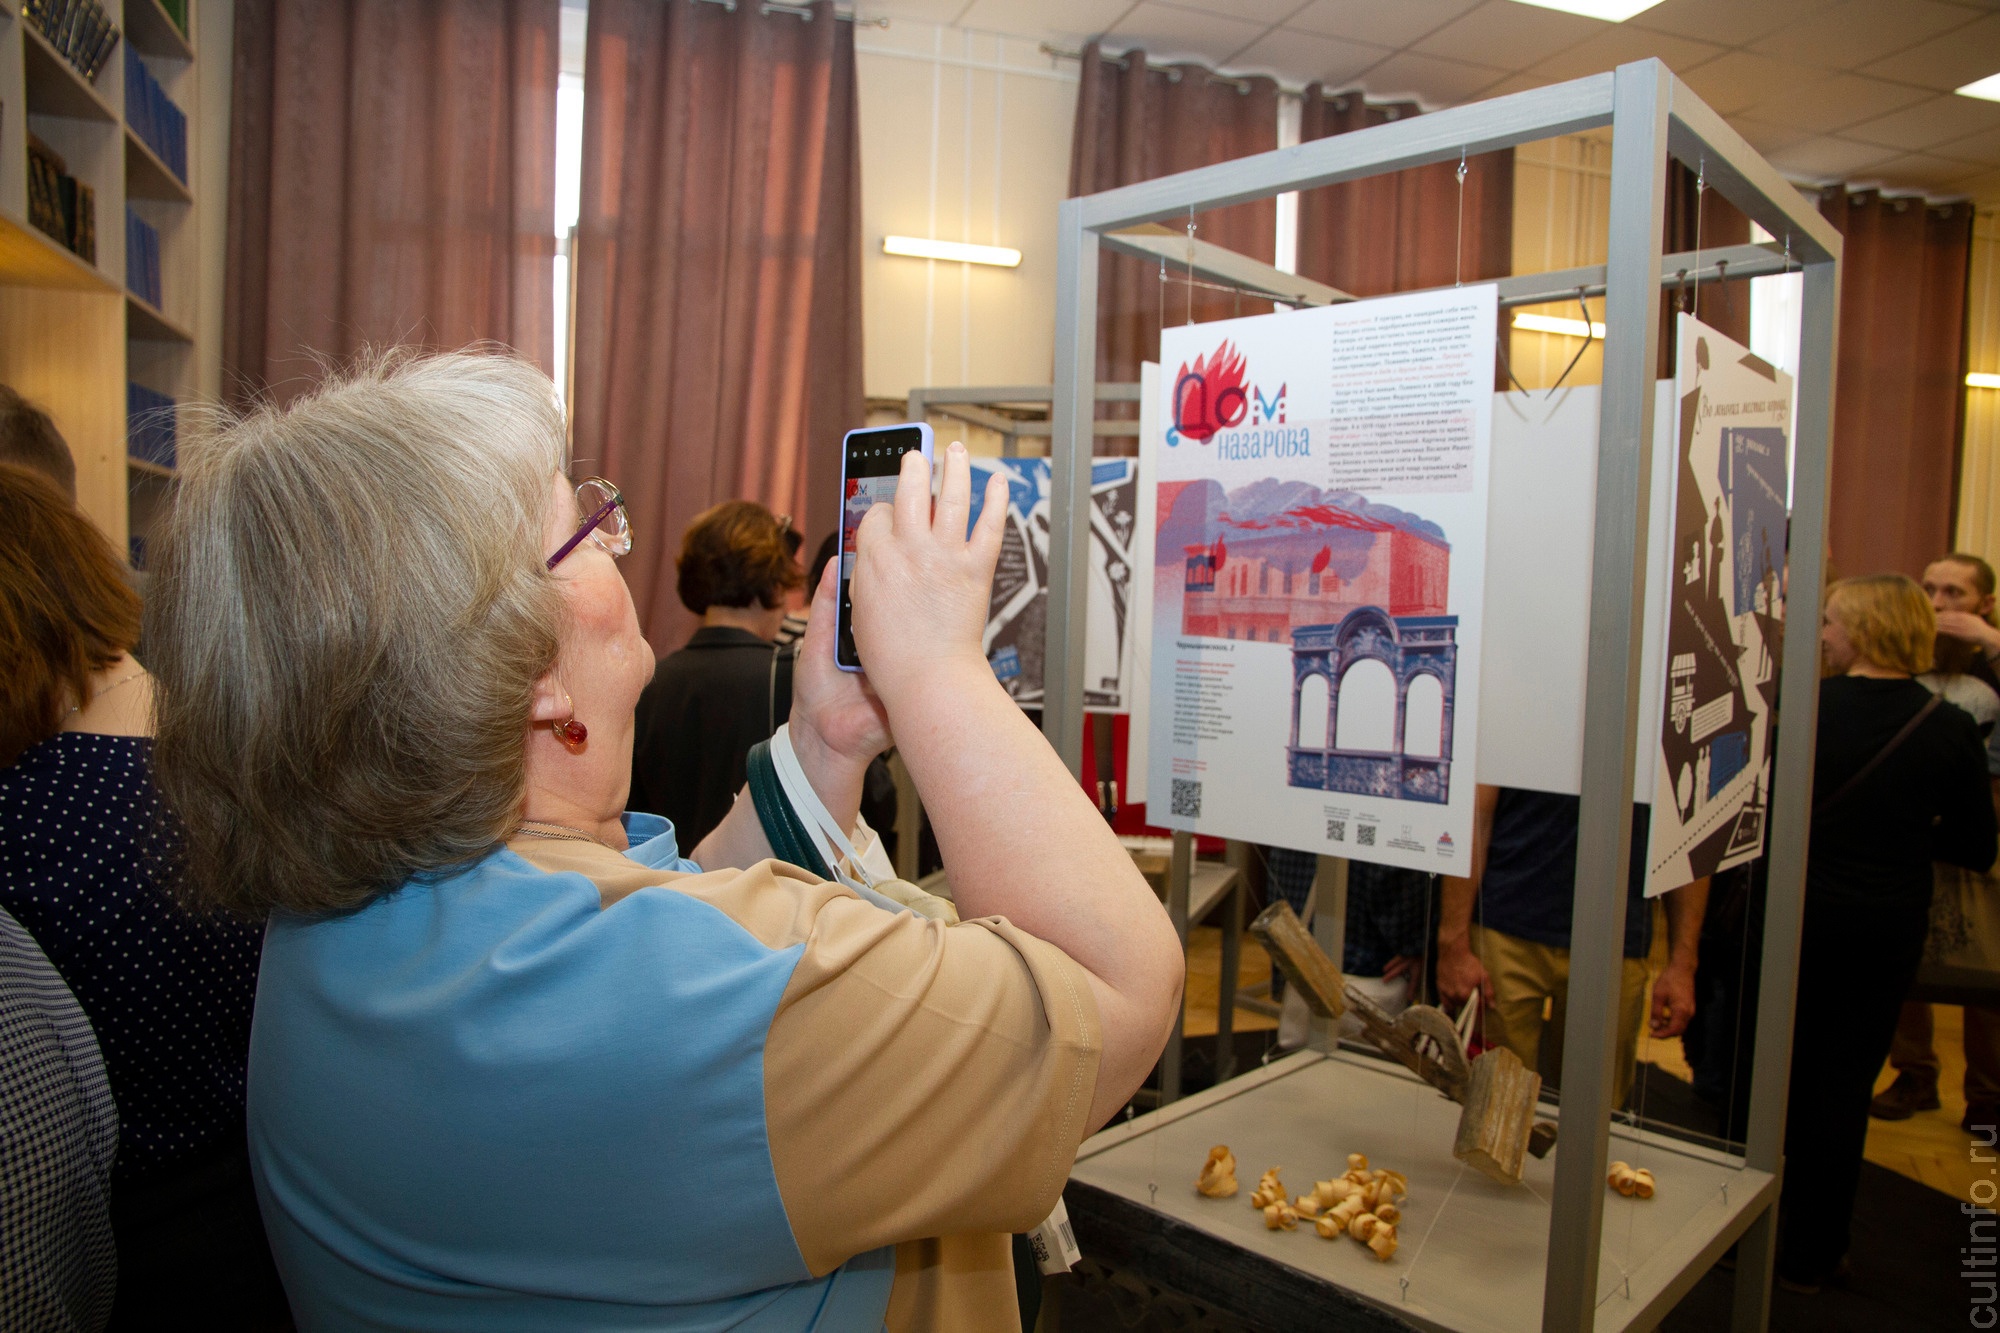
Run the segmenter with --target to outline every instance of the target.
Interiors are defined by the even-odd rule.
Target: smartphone
[[[920,451],[928,466],[934,463],[933,431],[929,424],[915,423],[848,431],[842,444],[841,507],[838,553],[838,598],[836,616],[836,664],[840,669],[856,673],[862,669],[853,635],[850,593],[856,537],[861,521],[875,503],[893,503],[904,454]]]

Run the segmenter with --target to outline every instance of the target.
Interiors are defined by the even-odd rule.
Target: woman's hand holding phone
[[[903,455],[894,505],[875,505],[862,522],[856,540],[856,567],[851,590],[855,635],[872,685],[895,713],[901,695],[951,680],[959,689],[979,678],[998,689],[981,648],[992,582],[1002,539],[1007,497],[1005,480],[997,475],[989,481],[979,525],[967,537],[972,472],[964,445],[954,441],[944,453],[940,491],[933,511],[927,460],[915,451]]]

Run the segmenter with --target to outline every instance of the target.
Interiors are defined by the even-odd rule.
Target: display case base
[[[1540,1329],[1554,1159],[1529,1160],[1521,1186],[1502,1186],[1451,1157],[1460,1108],[1397,1066],[1346,1051],[1305,1052],[1101,1133],[1082,1145],[1066,1198],[1087,1256],[1156,1282],[1256,1326],[1524,1331]],[[1596,1329],[1650,1328],[1769,1203],[1774,1178],[1729,1155],[1614,1123],[1610,1156],[1651,1169],[1659,1187],[1650,1201],[1605,1194]],[[1354,1151],[1409,1178],[1397,1256],[1380,1264],[1360,1244],[1319,1238],[1305,1222],[1295,1231],[1270,1231],[1247,1202],[1249,1187],[1267,1167],[1279,1167],[1292,1195],[1341,1172]],[[1243,1192],[1221,1201],[1197,1195],[1192,1184],[1211,1144],[1227,1144],[1236,1156]]]

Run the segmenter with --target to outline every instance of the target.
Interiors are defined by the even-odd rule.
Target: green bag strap
[[[785,793],[772,758],[769,740],[754,744],[746,758],[746,773],[749,790],[766,837],[778,859],[799,867],[823,879],[832,879],[836,876],[793,808]]]

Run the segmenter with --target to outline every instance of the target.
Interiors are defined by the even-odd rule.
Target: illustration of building
[[[1456,616],[1392,616],[1379,606],[1363,606],[1351,611],[1337,624],[1308,625],[1292,632],[1293,680],[1290,744],[1286,750],[1290,786],[1441,804],[1449,801],[1456,666]],[[1387,749],[1340,746],[1341,694],[1351,671],[1364,662],[1380,663],[1393,683],[1394,712]],[[1408,754],[1413,697],[1421,681],[1436,691],[1437,727],[1432,754]]]
[[[1440,615],[1447,609],[1450,547],[1427,534],[1326,506],[1286,514],[1297,526],[1225,531],[1213,542],[1183,547],[1186,560],[1181,632],[1191,635],[1279,643],[1290,641],[1293,631],[1303,626],[1335,624],[1358,606],[1380,606],[1393,616]],[[1321,539],[1336,531],[1347,559],[1334,564],[1332,545]],[[1344,578],[1340,565],[1360,565]]]

